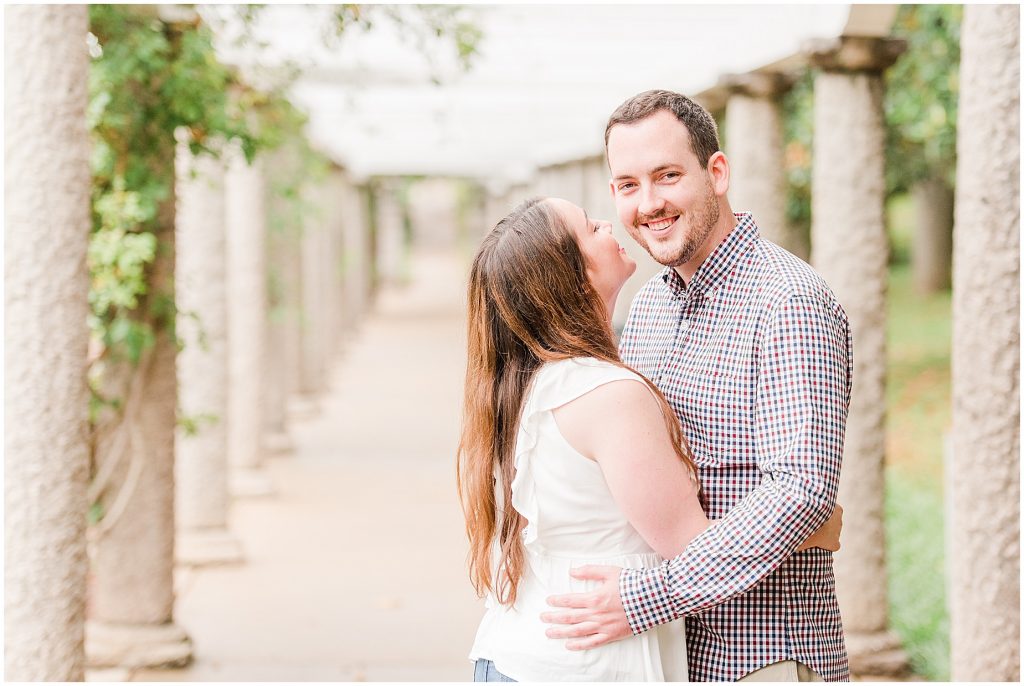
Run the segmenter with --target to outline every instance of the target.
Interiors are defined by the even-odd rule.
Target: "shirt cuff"
[[[658,625],[673,621],[679,617],[673,613],[671,600],[665,591],[664,576],[665,562],[657,568],[645,569],[624,569],[619,576],[619,593],[632,633],[638,635]]]

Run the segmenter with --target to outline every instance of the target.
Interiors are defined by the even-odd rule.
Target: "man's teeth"
[[[675,218],[670,218],[652,222],[647,224],[648,228],[652,230],[660,230],[666,228],[674,223]]]

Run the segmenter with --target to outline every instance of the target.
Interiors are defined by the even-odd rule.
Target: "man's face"
[[[711,175],[698,161],[692,149],[687,129],[671,112],[660,110],[636,123],[615,125],[610,131],[607,152],[611,174],[611,189],[619,218],[630,234],[657,262],[667,266],[677,267],[690,261],[711,233],[719,217],[719,204]]]

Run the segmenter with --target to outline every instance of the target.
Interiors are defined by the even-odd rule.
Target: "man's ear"
[[[615,194],[615,186],[614,182],[610,179],[609,178],[608,184],[609,192],[612,199],[614,200]]]
[[[729,188],[730,178],[730,169],[728,160],[723,152],[717,151],[708,159],[707,172],[712,180],[713,187],[717,196],[725,196]]]

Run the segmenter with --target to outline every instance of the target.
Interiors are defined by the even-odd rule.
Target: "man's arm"
[[[544,620],[573,626],[548,629],[551,637],[622,636],[624,623],[634,635],[683,616],[705,610],[747,590],[769,575],[815,530],[827,520],[835,504],[851,384],[850,332],[844,313],[815,297],[797,296],[780,306],[763,340],[760,358],[755,415],[757,461],[764,476],[761,484],[712,527],[694,539],[682,554],[656,568],[644,570],[586,569],[579,578],[603,579],[602,588],[592,593],[552,598],[550,604],[575,610],[545,613]],[[587,640],[566,647],[590,648],[607,641]]]

